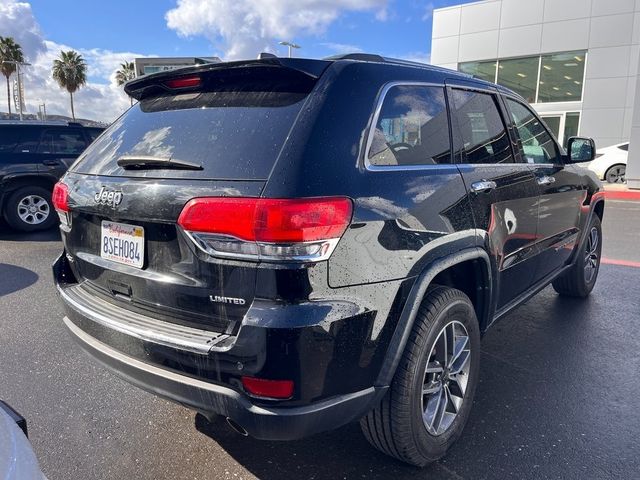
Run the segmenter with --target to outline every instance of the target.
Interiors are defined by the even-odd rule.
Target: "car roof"
[[[64,127],[68,126],[71,127],[94,128],[105,128],[103,127],[93,127],[83,125],[79,122],[67,121],[43,121],[25,120],[21,121],[17,120],[0,120],[0,126],[20,126],[24,127],[29,126],[51,126]]]
[[[318,78],[330,64],[338,62],[352,62],[357,63],[362,62],[402,68],[420,69],[446,75],[452,79],[460,79],[480,87],[487,87],[496,88],[502,93],[506,93],[516,97],[521,98],[518,94],[502,86],[476,78],[468,74],[454,70],[419,62],[381,56],[376,54],[364,53],[348,53],[319,59],[295,58],[277,57],[273,55],[265,56],[261,55],[259,59],[212,63],[184,67],[168,71],[158,72],[133,79],[125,84],[125,91],[134,98],[139,98],[146,87],[179,76],[202,73],[234,68],[268,66],[278,66],[295,70],[314,78]]]

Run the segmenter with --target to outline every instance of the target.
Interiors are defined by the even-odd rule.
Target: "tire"
[[[556,292],[563,296],[578,297],[583,298],[588,296],[594,287],[597,279],[600,264],[602,244],[602,232],[600,218],[594,214],[589,224],[586,235],[576,254],[577,256],[571,268],[565,273],[553,281],[552,285]],[[597,242],[594,247],[594,241]]]
[[[411,333],[389,390],[379,405],[361,419],[360,424],[364,435],[371,445],[386,454],[413,465],[422,467],[442,457],[460,435],[467,421],[478,381],[480,353],[480,336],[478,323],[472,303],[462,291],[446,287],[434,287],[428,291],[421,304]],[[442,355],[444,342],[454,336],[461,345],[463,336],[452,335],[452,327],[458,335],[466,332],[467,350],[463,349],[451,372],[464,363],[462,373],[448,380],[438,380],[438,359],[447,358],[447,354]],[[441,422],[436,426],[439,415],[429,416],[429,412],[440,413],[437,398],[446,398]],[[463,395],[459,397],[461,390],[457,382],[465,383]],[[439,389],[439,393],[423,394],[423,388],[433,392]],[[451,396],[447,397],[447,392],[456,393],[460,401]],[[426,371],[428,356],[432,360],[428,363],[433,373]],[[448,366],[439,376],[445,376]],[[457,414],[451,418],[457,404]],[[446,332],[445,340],[442,340],[442,332]],[[432,427],[427,425],[432,420]]]
[[[606,172],[604,176],[604,180],[605,180],[609,183],[625,183],[626,179],[626,165],[622,164],[617,164],[610,167]]]
[[[51,191],[38,186],[26,186],[18,189],[8,197],[4,207],[4,216],[8,224],[14,229],[27,232],[51,228],[56,222],[57,216],[52,204],[51,197]]]

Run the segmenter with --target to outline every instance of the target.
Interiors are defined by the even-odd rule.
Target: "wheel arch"
[[[495,276],[491,264],[490,258],[486,251],[479,247],[472,247],[439,259],[427,266],[417,278],[409,293],[407,300],[400,315],[393,335],[389,344],[381,370],[376,381],[376,386],[388,386],[392,380],[403,353],[412,329],[421,303],[429,287],[433,285],[443,285],[459,289],[469,296],[474,306],[478,320],[480,331],[483,332],[491,322],[491,313],[494,308],[492,295],[494,291]],[[473,278],[468,277],[473,274]]]
[[[55,177],[49,175],[35,174],[20,174],[3,177],[0,187],[0,212],[3,211],[5,202],[11,193],[20,188],[27,186],[36,186],[51,190],[57,181]]]

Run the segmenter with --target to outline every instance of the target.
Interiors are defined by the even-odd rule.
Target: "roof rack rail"
[[[375,54],[361,53],[357,52],[355,53],[351,53],[332,55],[334,56],[325,57],[324,60],[355,60],[360,61],[381,62],[385,62],[385,60],[382,56]]]

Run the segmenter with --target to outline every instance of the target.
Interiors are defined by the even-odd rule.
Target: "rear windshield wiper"
[[[117,161],[117,165],[125,169],[175,169],[198,170],[202,170],[203,169],[202,165],[182,160],[174,159],[167,157],[162,157],[139,155],[123,155]]]

